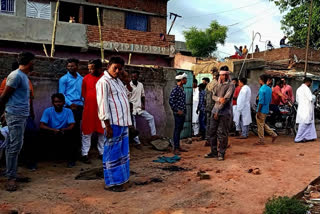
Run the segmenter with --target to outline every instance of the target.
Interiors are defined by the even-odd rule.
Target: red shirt
[[[104,129],[102,127],[101,121],[98,117],[98,108],[96,94],[96,84],[100,77],[104,74],[100,74],[102,75],[98,77],[88,74],[83,78],[82,87],[82,96],[84,99],[84,107],[82,121],[82,131],[84,135],[90,134],[94,132],[97,132],[102,134],[104,133]]]
[[[281,99],[281,98],[278,93],[282,91],[281,90],[280,86],[276,85],[276,86],[272,88],[272,100],[270,104],[279,105],[280,105]]]
[[[233,97],[232,103],[233,105],[237,105],[237,98],[239,95],[241,88],[242,87],[238,86],[235,88],[235,91]]]

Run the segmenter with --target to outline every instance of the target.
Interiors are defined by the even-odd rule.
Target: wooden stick
[[[305,63],[304,72],[305,78],[306,76],[308,64],[308,56],[309,46],[310,34],[311,26],[312,14],[313,4],[313,0],[311,0],[310,6],[309,17],[308,33],[307,37],[306,52]]]
[[[46,56],[47,57],[49,57],[47,51],[45,44],[43,44],[43,49]]]
[[[55,15],[54,19],[54,23],[52,37],[51,52],[51,57],[53,57],[55,52],[55,44],[56,34],[57,20],[59,5],[60,1],[59,3],[59,0],[58,0],[56,4]]]
[[[129,54],[128,65],[132,64],[131,63],[131,60],[132,54],[131,53]]]
[[[101,27],[100,14],[98,6],[96,9],[97,11],[97,16],[99,31],[100,44],[101,50],[101,61],[104,62],[104,50],[102,36]]]

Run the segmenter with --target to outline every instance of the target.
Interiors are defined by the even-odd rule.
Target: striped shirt
[[[109,73],[105,70],[104,74],[97,83],[96,85],[98,112],[99,119],[102,121],[103,128],[105,128],[104,120],[109,120],[111,125],[124,126],[128,126],[132,125],[130,113],[130,107],[125,87],[120,79],[111,77]]]

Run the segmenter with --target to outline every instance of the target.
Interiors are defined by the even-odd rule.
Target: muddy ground
[[[278,141],[272,145],[270,137],[265,146],[254,146],[253,143],[258,139],[252,135],[248,140],[239,140],[231,137],[230,141],[232,145],[227,152],[225,161],[219,162],[215,159],[204,159],[203,156],[209,151],[209,147],[204,147],[202,141],[193,141],[192,145],[182,144],[190,151],[181,155],[182,159],[177,164],[164,164],[151,162],[158,156],[164,155],[171,156],[171,154],[152,150],[149,146],[145,146],[142,151],[132,148],[131,153],[131,167],[132,175],[130,181],[130,188],[124,193],[115,193],[104,190],[103,180],[74,180],[75,176],[85,170],[100,166],[100,161],[95,158],[91,166],[78,162],[76,167],[72,169],[65,168],[65,163],[55,164],[51,162],[40,163],[37,171],[31,172],[24,168],[20,167],[20,172],[33,180],[29,183],[22,184],[17,192],[9,193],[4,190],[5,178],[0,176],[0,213],[7,213],[11,210],[16,210],[20,213],[92,213],[114,213],[118,214],[127,213],[181,214],[188,213],[215,213],[258,214],[263,212],[266,201],[274,195],[282,195],[292,196],[303,189],[310,181],[319,176],[319,146],[318,141],[301,144],[293,144],[293,137],[285,136],[279,137]],[[211,180],[201,180],[196,175],[199,170],[206,170],[211,176]],[[160,168],[174,165],[188,169],[184,171],[167,171]],[[260,168],[261,175],[256,175],[247,171],[251,168]],[[152,179],[156,182],[144,184]]]

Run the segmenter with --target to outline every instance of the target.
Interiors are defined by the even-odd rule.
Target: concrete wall
[[[158,69],[134,66],[126,66],[125,69],[130,72],[134,70],[140,71],[141,81],[145,85],[146,101],[146,108],[155,118],[157,134],[168,137],[172,137],[174,125],[173,116],[169,104],[169,99],[170,93],[176,83],[175,80],[176,70],[171,68],[160,68]],[[58,80],[65,72],[64,70],[66,63],[65,59],[53,58],[37,57],[35,61],[34,71],[31,75],[30,79],[33,83],[35,96],[34,105],[36,117],[36,124],[38,125],[44,109],[51,106],[50,96],[58,91]],[[11,65],[18,55],[14,54],[0,53],[0,81],[11,72]],[[142,137],[146,136],[150,136],[150,133],[148,125],[145,120],[138,119],[138,129],[140,132]],[[81,61],[79,66],[81,74],[83,75],[87,74],[87,61]]]
[[[22,17],[4,15],[0,15],[0,40],[18,41],[23,42],[51,44],[53,24],[53,21],[47,20]],[[57,26],[56,39],[56,45],[70,46],[75,47],[87,47],[86,32],[86,25],[71,23],[59,22]]]

